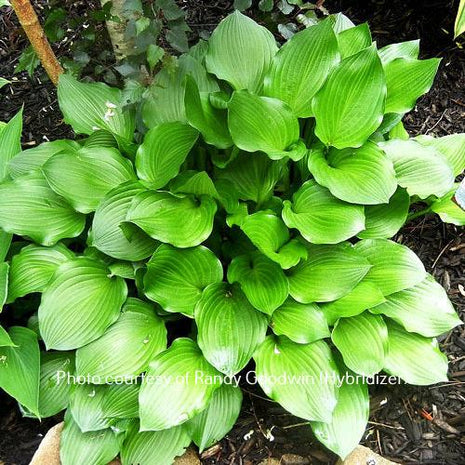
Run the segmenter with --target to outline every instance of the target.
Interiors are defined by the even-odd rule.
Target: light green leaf
[[[324,341],[317,341],[310,344],[297,344],[284,337],[268,336],[256,352],[254,358],[256,365],[256,373],[261,387],[268,396],[280,404],[293,415],[309,420],[329,422],[337,402],[336,378],[338,373],[330,348]]]
[[[371,32],[367,23],[364,23],[340,32],[337,37],[340,52],[343,59],[351,56],[370,46],[372,42]]]
[[[342,318],[337,321],[332,332],[331,337],[332,341],[341,353],[343,357],[345,365],[356,373],[370,378],[383,369],[385,362],[385,358],[388,348],[388,331],[385,323],[382,317],[378,315],[374,315],[368,312],[365,312],[358,315],[347,318]]]
[[[308,117],[312,115],[311,102],[314,96],[323,85],[330,72],[338,63],[340,59],[337,40],[330,21],[326,20],[313,27],[308,28],[295,34],[289,41],[284,44],[272,60],[270,68],[264,80],[264,95],[276,98],[288,104],[292,109],[295,115],[299,117]]]
[[[205,170],[199,172],[191,170],[185,170],[170,182],[169,188],[171,192],[176,193],[192,194],[196,196],[207,195],[217,199],[219,195],[213,182]]]
[[[34,414],[38,417],[40,358],[39,346],[37,340],[37,335],[32,331],[23,327],[16,326],[9,329],[9,337],[15,346],[0,346],[0,388],[6,392]]]
[[[152,465],[156,463],[158,465],[172,465],[175,457],[183,455],[191,440],[184,426],[173,427],[162,431],[148,432],[139,432],[137,422],[129,430],[121,450],[121,457],[122,465]]]
[[[353,290],[344,296],[334,301],[320,304],[320,307],[326,317],[328,324],[332,326],[339,318],[344,317],[344,318],[358,315],[366,310],[376,306],[386,301],[382,292],[375,284],[363,280],[353,288]]]
[[[434,201],[431,205],[431,211],[438,214],[443,222],[454,224],[458,226],[465,226],[465,210],[460,207],[454,200],[454,198],[458,186],[453,188],[448,194],[441,198]]]
[[[464,0],[460,0],[459,6],[454,26],[454,39],[458,37],[460,35],[465,31],[465,2]]]
[[[387,297],[385,302],[369,310],[376,314],[384,314],[404,327],[407,331],[418,333],[424,336],[429,337],[437,336],[450,330],[456,326],[463,323],[458,316],[444,289],[432,276],[428,274],[425,279],[415,286],[393,294]]]
[[[0,263],[0,313],[2,312],[3,306],[6,303],[8,295],[9,277],[9,264],[5,262],[4,263]]]
[[[233,427],[240,413],[243,395],[240,388],[235,387],[231,385],[224,384],[215,391],[206,409],[186,423],[186,428],[190,436],[201,452],[208,448],[223,438]]]
[[[11,339],[7,331],[0,325],[0,347],[4,347],[6,346],[13,347],[16,345],[15,344]]]
[[[209,286],[205,289],[195,309],[195,319],[198,329],[198,343],[206,359],[219,371],[229,376],[236,374],[247,365],[255,350],[265,337],[267,326],[267,320],[264,315],[252,307],[237,284],[232,286],[225,283],[217,283]]]
[[[347,16],[342,13],[338,13],[336,14],[330,15],[330,19],[333,25],[333,30],[334,28],[335,33],[339,33],[348,29],[355,27],[355,25]]]
[[[11,260],[9,285],[8,288],[8,302],[10,303],[14,301],[18,298],[34,292],[42,292],[52,277],[55,271],[60,264],[74,257],[74,253],[61,244],[58,244],[52,247],[42,247],[31,244],[21,249],[19,254],[14,255]]]
[[[219,79],[227,81],[236,90],[246,89],[252,92],[258,92],[263,84],[263,79],[270,66],[271,60],[278,50],[274,37],[269,31],[238,11],[235,11],[220,22],[210,38],[208,50],[206,57],[206,65],[209,72],[215,74]]]
[[[408,133],[401,119],[393,128],[389,130],[388,137],[390,139],[398,139],[407,140],[410,138]]]
[[[102,199],[110,190],[127,181],[133,181],[137,179],[130,161],[122,156],[116,149],[101,147],[83,148],[76,152],[62,152],[53,156],[43,165],[42,170],[49,185],[58,194],[65,198],[77,211],[87,214],[95,210]]]
[[[418,385],[428,385],[448,381],[447,370],[448,372],[448,360],[445,354],[441,353],[436,339],[427,338],[417,334],[407,332],[397,324],[388,322],[389,344],[389,348],[386,358],[384,370],[392,375],[397,376],[409,384]]]
[[[358,382],[350,384],[346,382],[341,385],[336,406],[333,412],[332,420],[328,423],[318,422],[312,422],[311,426],[316,438],[328,448],[337,454],[344,460],[355,448],[362,438],[366,428],[369,417],[369,394],[366,384]]]
[[[108,270],[103,263],[86,257],[79,257],[61,264],[57,269],[49,284],[43,293],[39,311],[39,321],[40,331],[46,345],[47,349],[65,350],[79,348],[100,337],[110,325],[118,319],[121,307],[126,298],[127,292],[127,287],[122,277],[110,278]]]
[[[201,133],[206,143],[216,146],[217,148],[224,149],[231,147],[233,144],[229,131],[227,123],[227,112],[215,108],[210,102],[210,94],[205,92],[200,92],[194,79],[188,76],[186,80],[186,90],[184,100],[186,115],[189,124]]]
[[[381,239],[367,239],[359,241],[355,246],[355,251],[366,259],[372,266],[364,280],[372,283],[380,289],[382,293],[386,296],[413,286],[421,282],[426,276],[426,272],[423,264],[416,254],[407,247],[392,241]]]
[[[420,39],[409,41],[387,45],[379,50],[378,53],[382,61],[383,65],[385,65],[394,60],[399,58],[412,59],[417,59],[419,55],[420,45]]]
[[[75,465],[79,463],[86,463],[94,465],[107,465],[118,453],[120,449],[120,443],[114,432],[110,428],[99,431],[95,431],[83,433],[70,414],[65,417],[65,424],[61,435],[60,448],[60,457],[62,465]]]
[[[77,237],[85,227],[85,217],[73,210],[69,204],[65,202],[63,198],[58,196],[48,185],[42,174],[37,172],[0,184],[0,227],[7,232],[30,237],[34,241],[44,245],[49,246],[64,238]]]
[[[431,195],[435,195],[439,197],[443,196],[452,188],[454,180],[454,175],[451,166],[446,158],[436,148],[422,145],[414,140],[391,140],[380,144],[381,147],[393,163],[399,185],[407,189],[407,191],[411,196],[416,195],[423,199]]]
[[[307,257],[307,251],[304,245],[296,239],[291,239],[289,231],[281,218],[272,213],[264,211],[259,211],[244,218],[240,225],[242,230],[256,247],[265,255],[272,260],[278,263],[283,269],[287,269],[298,264],[300,260]]]
[[[153,70],[163,57],[165,53],[164,49],[154,44],[149,44],[147,48],[147,61],[149,65],[151,71],[154,71]]]
[[[271,321],[271,326],[275,334],[279,336],[284,335],[295,342],[304,344],[313,342],[330,336],[328,325],[324,314],[318,306],[314,303],[304,304],[299,303],[289,298],[284,304],[274,311]]]
[[[147,264],[147,271],[144,278],[144,292],[148,298],[160,304],[165,311],[172,312],[178,312],[193,316],[195,306],[201,297],[203,291],[208,285],[221,282],[223,278],[223,270],[221,262],[210,250],[203,246],[185,249],[178,249],[169,245],[161,244]]]
[[[0,77],[0,89],[4,87],[6,85],[11,83],[12,82],[2,77]],[[5,6],[10,6],[9,1],[7,0],[0,0],[0,7]]]
[[[128,382],[123,384],[112,384],[108,386],[102,406],[105,417],[110,418],[126,419],[129,418],[138,418],[139,414],[139,408],[138,399],[140,386],[134,380],[132,383]]]
[[[136,298],[129,298],[122,309],[122,313],[118,320],[106,330],[100,338],[81,348],[76,351],[76,374],[84,376],[90,375],[97,378],[101,381],[95,384],[105,384],[122,379],[136,377],[146,370],[150,361],[159,353],[167,348],[167,332],[164,324],[160,318],[156,315],[155,310],[151,305]]]
[[[319,184],[328,188],[335,197],[344,201],[357,204],[372,205],[387,203],[397,188],[396,175],[391,161],[375,143],[368,141],[361,147],[357,149],[348,148],[343,150],[332,149],[325,153],[325,148],[318,148],[310,152],[308,160],[308,168]]]
[[[406,113],[414,107],[417,99],[422,95],[429,91],[433,82],[441,59],[433,58],[426,60],[421,60],[406,58],[398,58],[384,64],[384,68],[386,77],[387,91],[387,96],[385,109],[385,113]]]
[[[358,233],[358,237],[364,239],[381,239],[393,237],[400,229],[406,223],[410,204],[410,197],[405,189],[399,187],[387,204],[371,205],[365,207],[365,230]]]
[[[458,134],[452,134],[438,138],[425,135],[421,135],[415,138],[416,141],[423,145],[432,147],[444,155],[449,162],[453,169],[454,176],[457,176],[463,172],[465,168],[465,134],[460,133]]]
[[[333,71],[323,87],[314,98],[313,109],[316,120],[316,126],[315,133],[322,142],[340,149],[348,147],[360,147],[382,122],[386,89],[384,72],[374,44],[358,53],[343,60],[339,66]]]
[[[162,123],[148,131],[136,154],[136,167],[139,178],[150,183],[152,188],[157,189],[164,186],[179,173],[180,168],[198,138],[198,132],[193,128],[185,124],[178,122]]]
[[[35,147],[21,151],[11,159],[8,165],[8,174],[14,179],[34,171],[43,166],[46,161],[54,155],[63,152],[74,152],[80,149],[81,147],[76,141],[68,140],[57,140],[50,142],[45,142]]]
[[[4,261],[9,251],[12,239],[12,235],[0,229],[0,261]]]
[[[100,129],[108,130],[113,134],[129,141],[133,139],[135,124],[135,113],[123,108],[122,90],[101,83],[81,83],[70,75],[64,74],[60,76],[58,87],[58,99],[60,108],[63,113],[65,122],[71,125],[76,133],[89,135]]]
[[[220,385],[222,381],[222,375],[207,362],[196,343],[189,338],[177,338],[169,349],[156,356],[151,363],[142,384],[139,396],[141,431],[151,430],[156,431],[164,430],[181,424],[192,418],[206,408],[214,392]]]
[[[121,228],[121,224],[125,221],[133,199],[136,195],[146,191],[142,184],[137,182],[124,183],[107,193],[107,194],[97,208],[92,223],[92,227],[89,231],[88,244],[98,249],[111,257],[123,260],[138,261],[147,258],[155,249],[157,243],[143,231],[134,227],[129,238],[128,238]]]
[[[23,110],[21,109],[3,128],[0,132],[0,182],[7,178],[8,174],[8,165],[15,155],[21,152],[21,137],[23,125],[22,119],[23,115]]]
[[[127,215],[127,220],[137,225],[153,238],[181,248],[192,247],[200,244],[210,236],[213,228],[213,222],[217,207],[215,202],[210,196],[201,196],[197,199],[191,196],[178,194],[174,195],[167,192],[148,191],[135,195]]]
[[[228,123],[231,136],[236,146],[248,152],[263,151],[274,161],[288,156],[295,161],[301,159],[306,153],[305,144],[299,140],[299,124],[297,118],[286,104],[278,99],[258,96],[245,91],[235,91],[228,105]]]
[[[369,271],[371,267],[370,263],[347,243],[333,245],[308,245],[308,259],[287,272],[290,285],[290,295],[300,303],[323,302],[329,302],[340,298],[352,291],[355,287]]]
[[[292,203],[284,200],[284,207],[282,213],[283,220],[289,228],[296,228],[308,242],[318,244],[335,244],[350,238],[356,235],[365,228],[365,218],[362,206],[345,203],[332,195],[329,190],[317,184],[313,179],[304,183],[294,195]]]
[[[289,286],[287,278],[279,265],[260,253],[256,252],[249,255],[243,255],[235,257],[230,264],[228,268],[227,278],[231,284],[236,282],[240,284],[243,291],[249,301],[254,307],[270,316],[287,298],[289,293]]]
[[[68,406],[71,386],[68,380],[68,375],[74,375],[74,353],[70,352],[55,352],[51,353],[41,352],[39,398],[39,414],[41,418],[45,418],[53,416],[65,409]]]

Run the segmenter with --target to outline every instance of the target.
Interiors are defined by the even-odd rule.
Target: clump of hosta
[[[67,409],[61,452],[62,465],[105,464],[119,453],[123,464],[167,465],[193,441],[203,451],[229,432],[241,410],[241,392],[234,382],[254,368],[263,391],[291,413],[303,419],[326,446],[344,458],[362,438],[369,415],[368,379],[382,372],[411,384],[426,385],[447,380],[447,358],[440,351],[435,337],[461,323],[445,293],[410,248],[391,240],[407,220],[411,203],[421,203],[456,224],[465,224],[464,214],[453,201],[454,179],[465,168],[465,135],[409,138],[402,125],[402,117],[431,86],[440,60],[418,60],[418,40],[377,48],[366,24],[356,26],[339,14],[297,33],[280,48],[269,31],[238,12],[223,20],[207,42],[202,42],[155,76],[139,116],[148,130],[135,134],[135,114],[124,107],[121,91],[101,84],[83,84],[68,76],[61,77],[57,95],[66,121],[87,138],[49,142],[19,153],[20,114],[3,127],[0,189],[1,277],[7,311],[31,309],[30,329],[18,327],[0,333],[0,386],[15,398],[29,416],[46,417]],[[24,296],[40,293],[24,307]]]

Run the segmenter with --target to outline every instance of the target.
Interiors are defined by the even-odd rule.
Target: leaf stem
[[[412,213],[408,215],[407,220],[408,221],[412,220],[419,217],[427,214],[431,212],[431,206],[430,206],[426,208]]]

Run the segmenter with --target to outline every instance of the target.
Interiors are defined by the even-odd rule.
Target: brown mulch
[[[400,386],[376,386],[372,388],[372,415],[363,443],[391,460],[404,464],[465,465],[465,329],[461,326],[439,341],[450,359],[450,382],[428,387]],[[422,38],[422,56],[426,58],[436,56],[444,57],[433,90],[420,100],[417,106],[404,120],[411,135],[422,133],[441,135],[465,131],[465,52],[451,38],[452,24],[458,1],[419,0],[327,0],[324,5],[333,12],[344,11],[357,23],[369,20],[375,40],[380,44]],[[244,408],[236,426],[226,438],[203,455],[203,464],[234,465],[255,465],[267,457],[285,454],[298,454],[305,458],[301,464],[334,464],[337,458],[325,449],[313,438],[309,427],[266,398],[257,386],[247,386],[244,395]],[[463,319],[465,315],[465,229],[441,223],[436,217],[427,217],[411,223],[404,228],[398,238],[420,256],[428,270],[444,285]],[[73,136],[68,127],[62,123],[53,86],[37,74],[32,80],[22,72],[6,94],[2,90],[1,120],[8,119],[25,103],[25,120],[24,143],[39,143],[46,137],[53,139]],[[27,464],[43,433],[55,420],[42,423],[21,418],[13,401],[0,397],[0,460],[18,465]],[[185,8],[193,39],[214,27],[231,8],[233,2],[224,0],[179,0],[179,4]],[[12,15],[1,14],[0,19],[0,75],[9,78],[26,42]]]

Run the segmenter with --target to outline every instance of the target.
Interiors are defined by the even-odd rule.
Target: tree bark
[[[53,84],[58,85],[59,76],[64,72],[56,57],[40,24],[37,16],[29,0],[9,0],[32,46]]]

